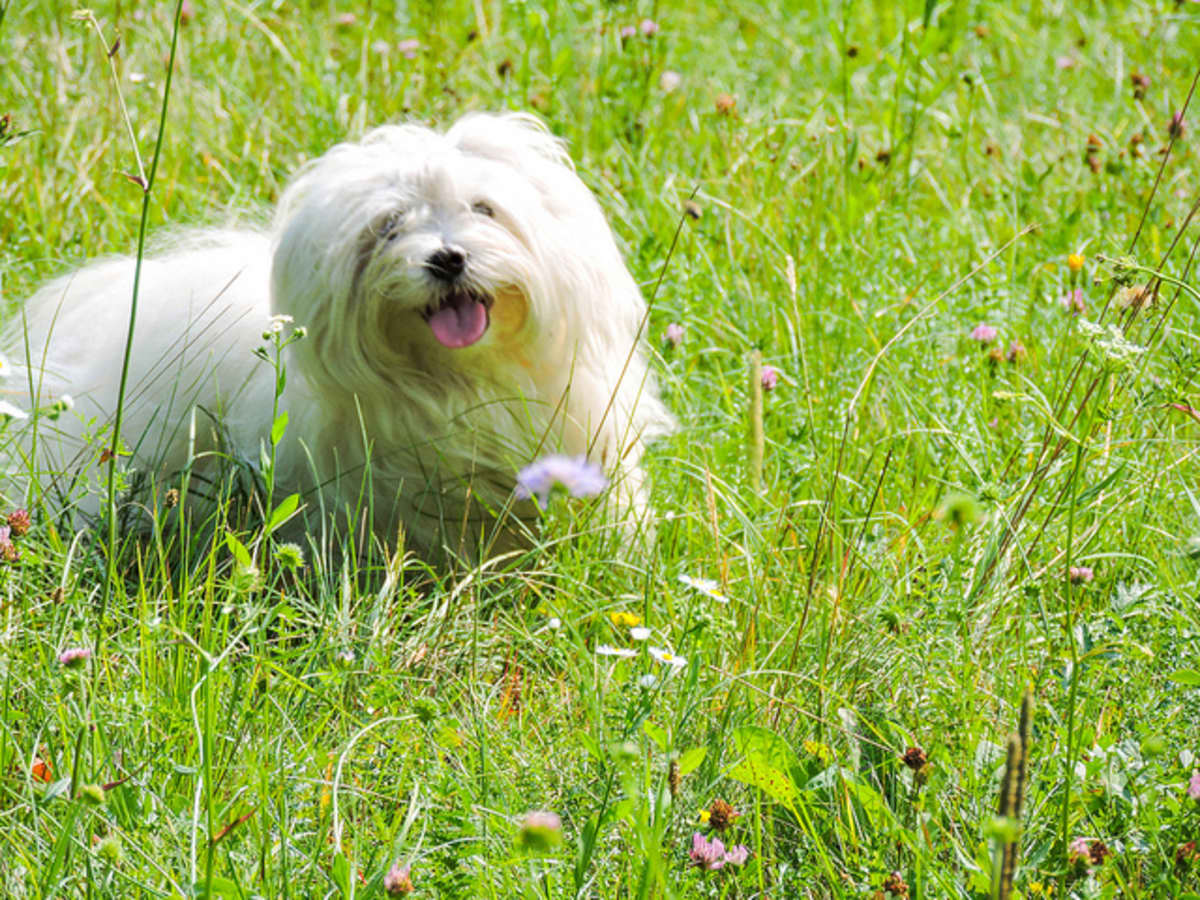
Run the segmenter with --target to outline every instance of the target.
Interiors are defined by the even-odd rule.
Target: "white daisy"
[[[637,655],[635,650],[623,648],[619,648],[606,644],[600,644],[595,649],[595,653],[599,656],[608,656],[624,658],[631,658]]]
[[[718,589],[718,583],[713,580],[693,577],[688,575],[679,575],[679,581],[718,602],[726,605],[730,601]]]
[[[640,626],[630,628],[630,638],[635,641],[646,641],[651,635],[651,629],[641,626]]]
[[[687,666],[687,659],[674,653],[667,649],[659,648],[651,646],[647,648],[649,653],[656,661],[669,666],[677,670]]]

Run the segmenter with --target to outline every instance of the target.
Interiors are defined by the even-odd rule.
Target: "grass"
[[[656,545],[633,553],[565,504],[547,518],[543,546],[515,565],[434,574],[409,561],[384,574],[311,559],[301,577],[266,559],[258,582],[237,577],[231,547],[254,541],[252,525],[175,554],[127,542],[109,581],[104,537],[72,531],[19,495],[6,507],[35,506],[18,561],[1,567],[0,884],[6,897],[378,897],[394,861],[409,863],[417,897],[743,897],[991,897],[1001,845],[1019,840],[1013,897],[1184,897],[1200,895],[1200,805],[1186,794],[1200,748],[1196,332],[1196,131],[1167,135],[1193,84],[1200,17],[1191,4],[604,4],[455,2],[340,6],[324,3],[196,3],[183,25],[148,218],[153,229],[263,218],[292,170],[342,138],[405,116],[445,124],[466,109],[533,108],[561,135],[606,210],[646,295],[662,277],[648,329],[665,395],[683,428],[651,453]],[[0,262],[7,313],[43,279],[99,255],[136,248],[143,195],[103,46],[65,3],[7,0],[0,26],[5,61]],[[106,35],[142,158],[153,155],[174,5],[104,4],[94,9]],[[700,810],[719,797],[742,813],[722,838],[752,851],[746,864],[708,872],[687,865]],[[1022,827],[998,815],[1006,750],[1027,688],[1032,706]],[[749,448],[751,353],[782,374],[763,399],[761,488]],[[678,671],[652,660],[614,614],[635,615],[687,663]],[[1112,277],[1152,284],[1163,273],[1154,305],[1118,312]],[[1118,325],[1136,353],[1067,312],[1059,299],[1081,287],[1089,321]],[[527,811],[558,812],[562,834],[521,829]],[[667,250],[693,190],[700,218],[687,217],[673,258]],[[78,668],[56,660],[70,646],[96,649]],[[600,643],[637,649],[632,660],[596,655]],[[979,322],[1000,331],[987,347],[968,337]],[[618,36],[647,17],[660,25],[655,35]],[[686,329],[677,348],[660,337],[673,321]],[[706,592],[680,582],[679,575],[715,581]]]

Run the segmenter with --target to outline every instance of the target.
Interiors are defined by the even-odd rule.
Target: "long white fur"
[[[272,314],[287,314],[308,334],[286,352],[288,383],[281,402],[290,419],[278,462],[276,497],[293,490],[339,514],[370,500],[376,532],[386,539],[401,522],[416,546],[435,550],[467,524],[468,533],[510,501],[516,470],[536,456],[553,451],[589,455],[609,470],[624,510],[642,508],[640,460],[645,442],[671,430],[674,421],[660,401],[637,338],[646,306],[596,201],[575,173],[562,145],[536,118],[522,114],[468,114],[442,135],[418,125],[382,126],[358,142],[340,144],[300,169],[284,193],[270,229],[197,232],[176,240],[172,249],[144,261],[122,442],[135,450],[131,464],[165,483],[197,454],[212,451],[218,427],[233,452],[255,461],[271,426],[273,372],[254,353]],[[42,409],[63,393],[72,395],[77,405],[54,421],[40,420],[38,467],[63,475],[99,453],[85,438],[111,419],[115,407],[133,278],[131,258],[95,262],[42,288],[24,307],[35,395],[18,398]],[[457,350],[441,346],[420,314],[438,290],[425,262],[440,247],[452,245],[465,251],[470,285],[495,297],[490,329],[478,343]],[[26,335],[10,326],[3,344],[8,355],[23,360]]]

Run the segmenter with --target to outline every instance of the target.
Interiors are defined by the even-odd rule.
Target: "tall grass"
[[[0,113],[12,115],[0,153],[8,214],[0,218],[6,312],[45,278],[104,252],[138,252],[156,228],[262,216],[293,169],[340,139],[403,116],[444,124],[468,108],[534,108],[565,138],[654,304],[646,329],[665,396],[683,427],[651,454],[656,540],[632,549],[587,507],[555,506],[533,551],[521,558],[438,572],[406,556],[307,553],[299,573],[265,541],[264,523],[219,502],[215,524],[159,521],[148,535],[94,533],[40,512],[1,568],[0,879],[6,896],[380,897],[393,862],[409,863],[419,897],[984,897],[998,884],[1022,897],[1183,897],[1200,893],[1196,802],[1187,792],[1200,748],[1196,455],[1195,132],[1167,128],[1196,83],[1193,5],[814,4],[717,6],[481,2],[346,7],[256,3],[95,6],[112,58],[62,5],[11,1],[0,15],[6,77]],[[1009,739],[1031,685],[1020,836],[996,813]],[[711,872],[689,861],[695,831],[751,852]],[[141,191],[129,187],[129,129],[155,155]],[[562,833],[532,834],[524,814],[544,808],[561,816]],[[781,373],[773,390],[746,373],[755,358]],[[72,646],[94,651],[79,668],[57,661]],[[1076,316],[1061,300],[1078,287],[1087,311]],[[987,344],[969,337],[981,322],[1000,332]],[[1148,285],[1152,303],[1131,302],[1127,287]],[[678,346],[662,337],[669,322],[685,329]],[[597,654],[601,644],[634,651],[632,658]]]

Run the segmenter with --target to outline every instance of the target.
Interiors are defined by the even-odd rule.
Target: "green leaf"
[[[647,719],[643,723],[643,730],[649,738],[653,741],[660,751],[666,752],[669,742],[669,737],[667,731],[660,726]]]
[[[288,422],[288,415],[287,411],[281,411],[273,423],[270,436],[272,445],[278,445],[285,433]]]
[[[789,807],[793,807],[797,793],[790,775],[766,762],[760,756],[750,755],[735,765],[725,774],[730,778],[760,789],[772,799]]]
[[[291,494],[278,504],[270,516],[266,526],[266,534],[271,534],[281,525],[295,513],[299,505],[299,494]]]
[[[343,853],[336,853],[333,859],[330,872],[333,881],[340,891],[343,896],[349,896],[350,890],[350,868],[347,859]]]
[[[681,755],[678,761],[680,775],[684,776],[698,768],[705,758],[707,753],[707,748],[703,746],[692,748]]]
[[[242,542],[233,533],[227,533],[226,540],[228,546],[236,562],[240,568],[245,569],[252,567],[253,563],[252,558],[248,550]]]

